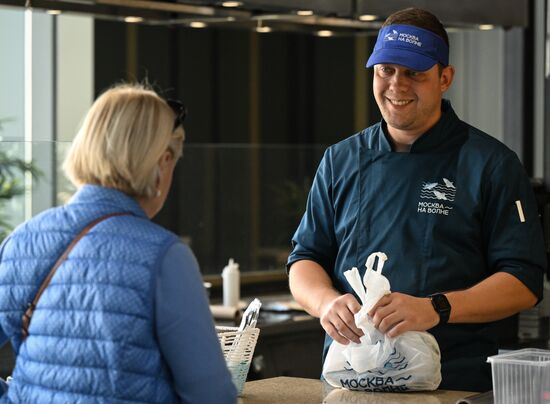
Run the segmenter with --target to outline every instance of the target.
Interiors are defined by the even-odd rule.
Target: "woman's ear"
[[[161,156],[159,160],[159,167],[160,171],[163,171],[169,163],[173,160],[174,156],[172,151],[168,148]]]

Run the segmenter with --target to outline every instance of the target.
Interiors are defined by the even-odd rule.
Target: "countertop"
[[[437,390],[432,392],[388,393],[355,392],[339,389],[334,389],[320,380],[290,377],[277,377],[257,381],[247,382],[239,402],[243,404],[281,404],[285,403],[300,404],[311,404],[315,403],[332,404],[342,403],[351,404],[369,404],[454,404],[459,400],[475,393],[470,392]]]

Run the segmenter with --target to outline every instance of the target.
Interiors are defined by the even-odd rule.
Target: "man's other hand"
[[[333,339],[341,344],[346,345],[351,341],[356,343],[360,343],[360,337],[364,335],[361,329],[357,328],[355,324],[354,316],[362,307],[352,294],[345,294],[332,299],[322,306],[321,310],[320,323],[325,330]]]
[[[407,331],[424,331],[430,329],[438,324],[440,320],[436,311],[435,311],[429,298],[420,298],[400,293],[395,292],[384,296],[380,299],[368,313],[371,317],[376,328],[390,337],[396,337]]]

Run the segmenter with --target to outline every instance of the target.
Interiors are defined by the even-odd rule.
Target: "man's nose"
[[[409,85],[409,78],[403,73],[399,72],[395,72],[390,81],[390,85],[394,88],[402,91],[407,89]]]

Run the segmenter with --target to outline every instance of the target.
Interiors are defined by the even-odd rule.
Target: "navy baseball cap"
[[[429,69],[437,63],[447,66],[449,63],[449,47],[440,36],[430,31],[415,26],[399,24],[386,26],[380,29],[373,52],[369,58],[366,67],[369,68],[377,64],[394,64],[401,65],[416,71],[425,71]]]

